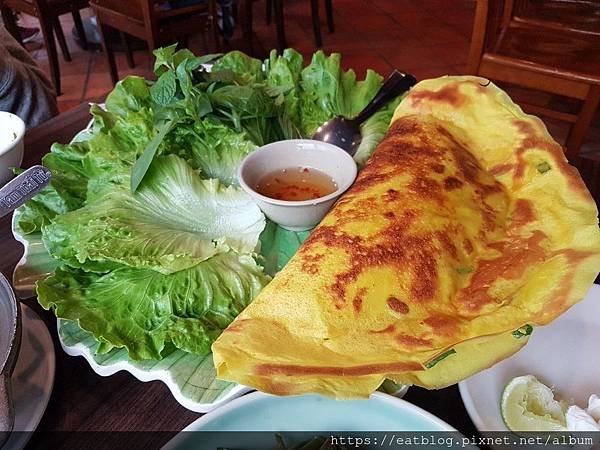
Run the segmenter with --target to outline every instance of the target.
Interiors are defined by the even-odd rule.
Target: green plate
[[[83,356],[95,372],[103,376],[109,376],[121,370],[129,372],[143,382],[161,380],[168,386],[176,400],[187,409],[198,412],[207,412],[250,390],[244,386],[217,380],[211,354],[204,357],[175,349],[160,361],[151,360],[139,361],[130,360],[125,349],[115,349],[106,354],[95,354],[100,343],[89,333],[81,329],[74,321],[58,320],[57,326],[60,343],[67,354],[74,356]],[[24,245],[24,254],[13,273],[13,284],[18,297],[22,299],[35,296],[35,283],[49,276],[57,266],[56,261],[48,254],[41,240],[41,233],[22,235],[17,225],[20,212],[18,209],[13,215],[12,230],[16,239]],[[285,230],[269,221],[261,237],[261,263],[268,274],[273,275],[283,267],[296,251],[309,232],[293,232]]]

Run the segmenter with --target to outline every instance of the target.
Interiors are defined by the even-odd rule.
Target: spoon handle
[[[26,170],[7,183],[7,184],[0,188],[0,218],[6,215],[33,197],[38,193],[50,182],[51,177],[51,173],[47,168],[37,165]]]
[[[372,116],[372,115],[398,96],[407,91],[416,83],[415,77],[410,74],[407,74],[394,70],[381,87],[379,91],[371,101],[353,120],[357,125],[361,124]]]

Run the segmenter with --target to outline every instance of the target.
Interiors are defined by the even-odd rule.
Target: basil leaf
[[[177,44],[173,44],[166,47],[159,48],[154,50],[153,53],[156,58],[153,69],[155,74],[158,76],[170,68],[173,68],[172,63],[173,56],[176,50]]]
[[[158,126],[159,132],[149,143],[142,154],[137,160],[133,166],[131,174],[131,183],[130,188],[132,193],[134,193],[140,185],[152,162],[162,141],[169,131],[171,131],[177,122],[174,118],[170,120],[162,123]]]
[[[213,110],[212,105],[209,98],[205,93],[201,93],[196,99],[195,105],[197,114],[199,118],[203,117],[212,112]]]
[[[154,85],[150,89],[150,93],[153,100],[160,105],[165,106],[172,102],[175,96],[177,89],[176,74],[172,71],[167,71],[161,75]]]
[[[181,49],[174,54],[172,58],[172,67],[177,68],[181,65],[188,60],[195,59],[195,56],[190,50],[186,49]]]

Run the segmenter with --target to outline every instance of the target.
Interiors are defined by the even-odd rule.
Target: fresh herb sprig
[[[176,51],[176,44],[153,51],[156,58],[154,66],[154,71],[158,78],[150,89],[150,95],[156,105],[155,124],[156,134],[132,167],[130,188],[133,193],[138,189],[158,151],[166,135],[179,123],[199,121],[213,110],[207,93],[195,86],[194,73],[204,64],[211,62],[220,55],[212,54],[197,57],[187,49]]]

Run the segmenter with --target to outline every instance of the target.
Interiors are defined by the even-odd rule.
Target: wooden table
[[[158,448],[184,427],[200,416],[179,405],[162,382],[142,383],[128,373],[121,372],[106,378],[97,375],[82,357],[70,357],[62,351],[57,337],[55,316],[44,310],[33,300],[25,300],[45,321],[53,337],[56,353],[56,375],[53,393],[45,414],[36,433],[30,442],[30,448],[115,448],[115,441],[122,448],[130,450],[141,448],[150,449]],[[90,118],[87,103],[77,107],[28,132],[25,136],[25,157],[22,167],[26,168],[40,162],[41,157],[48,152],[53,142],[67,143],[77,132],[85,127]],[[442,390],[430,391],[414,387],[409,390],[405,399],[436,415],[453,426],[467,436],[478,435],[475,428],[468,416],[456,385]],[[22,246],[12,238],[9,216],[0,220],[0,247],[2,254],[0,261],[0,270],[10,281],[14,267],[22,255]],[[145,433],[106,433],[113,432],[147,431]]]

